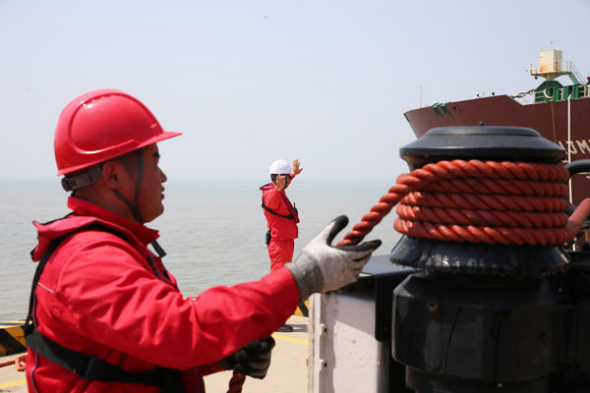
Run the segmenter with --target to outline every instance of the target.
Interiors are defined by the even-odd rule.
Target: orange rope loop
[[[537,163],[452,160],[428,164],[407,174],[399,175],[397,182],[344,238],[338,245],[357,244],[399,203],[394,227],[398,232],[413,237],[446,241],[515,245],[547,246],[566,243],[572,240],[579,231],[590,210],[590,199],[584,200],[570,218],[566,215],[569,172],[561,166]]]

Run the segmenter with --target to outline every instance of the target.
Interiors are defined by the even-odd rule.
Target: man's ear
[[[121,189],[121,165],[113,161],[108,161],[103,165],[102,170],[102,180],[109,188],[117,190]]]

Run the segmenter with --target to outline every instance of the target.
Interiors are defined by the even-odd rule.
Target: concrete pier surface
[[[308,388],[307,360],[308,354],[308,319],[298,315],[294,315],[286,322],[294,327],[294,331],[286,333],[273,333],[276,343],[271,359],[271,365],[266,377],[261,380],[247,377],[242,389],[242,393],[299,393],[306,392]],[[14,364],[0,368],[0,393],[26,393],[27,389],[24,372],[18,372]],[[206,393],[224,393],[228,390],[232,372],[228,371],[205,376]],[[0,363],[17,358],[19,354],[0,357]]]

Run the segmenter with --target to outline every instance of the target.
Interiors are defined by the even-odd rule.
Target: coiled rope
[[[566,215],[569,171],[559,165],[518,162],[473,161],[455,160],[428,164],[407,174],[399,175],[397,182],[344,238],[338,245],[358,244],[399,202],[394,228],[399,232],[414,237],[447,241],[513,245],[549,246],[569,242],[576,236],[590,211],[590,199],[585,199],[570,217]]]

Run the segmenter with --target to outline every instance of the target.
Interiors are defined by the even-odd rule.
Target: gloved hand
[[[270,336],[265,339],[249,343],[235,353],[227,357],[219,362],[220,365],[227,370],[233,370],[245,375],[260,379],[264,378],[270,365],[272,348],[275,346],[275,340]]]
[[[348,223],[348,218],[344,216],[339,216],[306,245],[295,262],[286,264],[291,271],[299,288],[301,302],[309,297],[312,293],[334,291],[346,285],[356,281],[362,269],[369,259],[373,251],[381,245],[381,240],[375,240],[354,245],[340,246],[332,246],[331,243],[336,236]]]

